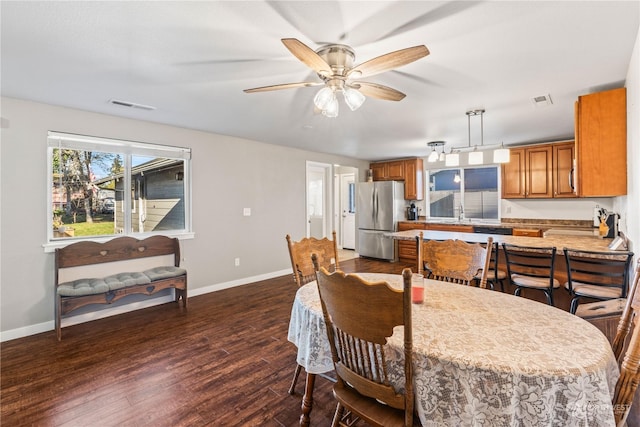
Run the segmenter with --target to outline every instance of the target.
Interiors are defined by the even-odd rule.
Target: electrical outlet
[[[235,258],[235,265],[236,267],[240,266],[240,258]]]
[[[243,215],[246,216],[251,216],[251,208],[244,208],[243,211]]]

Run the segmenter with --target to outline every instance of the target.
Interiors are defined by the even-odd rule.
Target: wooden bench
[[[187,272],[180,267],[180,247],[178,239],[164,236],[155,236],[140,240],[130,237],[118,237],[104,243],[82,241],[55,250],[55,326],[58,340],[61,340],[61,317],[88,304],[110,304],[128,295],[137,294],[151,295],[166,289],[175,288],[175,301],[182,299],[183,307],[187,309]],[[96,271],[104,273],[99,276]]]

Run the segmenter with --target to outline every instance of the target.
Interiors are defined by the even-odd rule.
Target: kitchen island
[[[566,264],[563,251],[565,247],[573,249],[617,253],[607,247],[613,240],[596,237],[588,237],[577,235],[550,235],[543,237],[535,237],[465,232],[411,229],[386,234],[387,238],[392,238],[412,249],[413,254],[417,253],[416,238],[422,231],[424,240],[441,240],[456,239],[473,243],[486,243],[488,237],[492,237],[494,242],[498,242],[499,246],[503,243],[525,246],[550,247],[556,247],[556,255],[554,276],[563,286],[567,279]],[[562,287],[554,291],[555,306],[569,312],[570,298],[568,291]],[[546,303],[542,293],[533,291],[529,289],[523,289],[521,296]],[[507,271],[503,252],[501,249],[498,254],[498,268]],[[414,255],[413,259],[401,257],[400,261],[410,264],[414,263],[417,270],[417,257]],[[505,284],[505,292],[513,294],[515,289],[507,280]]]
[[[494,242],[511,244],[523,246],[537,246],[556,247],[560,254],[565,246],[574,249],[595,251],[612,252],[608,247],[612,240],[596,237],[592,237],[577,235],[549,235],[542,237],[535,237],[465,232],[443,231],[413,229],[398,232],[388,233],[385,236],[399,240],[405,241],[410,240],[414,241],[421,231],[425,240],[442,240],[455,239],[475,243],[483,243],[487,242],[488,237],[492,237]]]

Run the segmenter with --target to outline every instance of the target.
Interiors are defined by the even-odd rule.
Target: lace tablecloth
[[[582,319],[556,308],[524,298],[478,288],[427,280],[425,287],[425,303],[413,306],[413,351],[416,407],[422,426],[614,426],[611,401],[619,373],[618,367],[607,339],[597,328]],[[288,337],[298,348],[297,362],[310,373],[317,374],[334,370],[316,285],[313,281],[299,289],[293,305]],[[403,388],[402,358],[402,333],[400,329],[389,341],[390,353],[389,368],[396,387]],[[402,287],[401,276],[367,273],[360,273],[366,280],[386,280],[398,289]]]

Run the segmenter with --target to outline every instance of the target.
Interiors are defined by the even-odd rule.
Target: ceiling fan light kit
[[[352,111],[354,111],[361,107],[364,102],[365,102],[366,98],[361,92],[355,89],[344,86],[343,93],[345,102],[349,107]]]
[[[353,112],[365,102],[366,96],[383,100],[399,101],[405,97],[403,93],[380,84],[354,80],[364,77],[368,77],[397,68],[415,61],[429,54],[429,50],[423,45],[416,46],[392,52],[379,56],[354,67],[355,53],[353,49],[347,45],[337,44],[324,45],[315,51],[295,38],[286,38],[281,40],[285,46],[296,58],[315,71],[322,82],[310,82],[290,83],[247,89],[243,92],[250,93],[314,86],[325,85],[314,97],[314,104],[327,117],[337,117],[339,108],[335,92],[342,92],[346,103]]]

